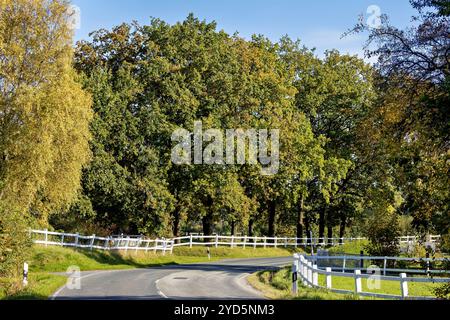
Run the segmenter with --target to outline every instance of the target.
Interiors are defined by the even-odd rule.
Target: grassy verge
[[[362,289],[364,292],[396,295],[400,296],[401,292],[400,283],[397,281],[380,281],[380,289],[375,289],[369,288],[368,283],[367,284],[368,279],[362,279]],[[410,296],[427,297],[435,297],[433,289],[437,288],[442,284],[422,283],[412,283],[408,283],[409,294]],[[354,280],[352,278],[336,277],[332,277],[332,287],[335,289],[350,290],[354,290],[355,286]],[[319,285],[326,286],[326,279],[324,275],[319,275]]]
[[[359,298],[353,295],[348,295],[336,294],[323,290],[307,288],[302,286],[300,287],[298,296],[294,296],[291,291],[291,274],[289,269],[284,269],[275,272],[273,271],[263,271],[252,275],[247,279],[250,285],[264,294],[266,298],[277,300],[358,300]]]
[[[279,271],[268,271],[260,272],[249,277],[248,280],[253,287],[263,292],[266,297],[272,299],[324,300],[344,300],[367,299],[373,298],[359,297],[352,295],[348,295],[333,293],[329,291],[321,289],[313,289],[300,286],[298,296],[293,296],[291,292],[291,273],[290,269],[283,269]],[[391,281],[381,281],[380,289],[369,289],[367,283],[367,279],[363,279],[362,282],[364,292],[378,293],[383,294],[401,295],[401,291],[399,282]],[[439,287],[441,284],[417,283],[408,283],[410,296],[434,297],[433,289]],[[355,286],[353,278],[333,277],[332,282],[333,289],[337,289],[353,291]],[[319,275],[319,285],[326,286],[325,276]]]
[[[47,273],[37,272],[39,273],[33,273],[29,275],[29,284],[27,288],[18,291],[14,294],[7,296],[3,290],[0,290],[0,300],[42,300],[46,299],[54,293],[58,289],[66,283],[67,279],[65,276],[56,275]]]
[[[5,290],[0,290],[0,299],[46,299],[65,283],[67,277],[51,274],[55,272],[65,272],[70,266],[77,266],[82,271],[109,270],[115,270],[141,268],[169,265],[185,264],[207,262],[208,260],[206,248],[202,247],[187,248],[187,247],[176,248],[171,256],[168,252],[164,257],[161,253],[146,252],[136,252],[131,250],[127,253],[123,252],[111,252],[92,250],[72,249],[68,248],[35,246],[28,262],[30,267],[29,276],[29,286],[22,290],[9,290],[17,293],[7,296]],[[211,262],[225,259],[256,258],[286,256],[292,255],[293,251],[281,248],[254,249],[230,248],[218,247],[220,248],[211,248]],[[19,282],[12,279],[0,279],[0,283],[7,283]]]
[[[183,247],[175,249],[171,256],[168,252],[164,257],[161,253],[145,252],[136,252],[131,250],[127,253],[123,252],[109,252],[105,251],[72,249],[57,247],[35,247],[31,258],[29,262],[31,272],[65,272],[69,266],[78,266],[82,271],[105,270],[114,270],[151,267],[168,265],[185,264],[204,262],[208,261],[207,253],[206,249],[201,247],[189,248]],[[211,261],[227,259],[288,256],[292,254],[290,250],[278,248],[262,249],[220,248],[211,248]]]
[[[366,240],[359,240],[352,242],[346,243],[340,246],[333,247],[329,249],[329,252],[333,254],[340,254],[355,255],[359,255],[361,251],[365,251],[365,247],[370,243]]]

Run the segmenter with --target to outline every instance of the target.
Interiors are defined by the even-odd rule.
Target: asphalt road
[[[286,266],[292,264],[292,256],[283,258],[246,259],[234,260],[224,260],[219,262],[199,264],[161,267],[144,269],[113,271],[83,272],[81,276],[81,289],[71,290],[66,286],[58,290],[51,298],[58,300],[159,300],[163,299],[186,300],[200,300],[204,299],[225,300],[243,300],[248,299],[257,300],[265,298],[247,283],[246,278],[251,274],[258,271]]]

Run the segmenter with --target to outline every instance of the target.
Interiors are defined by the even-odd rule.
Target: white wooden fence
[[[345,268],[344,272],[333,271],[332,267],[319,268],[316,262],[318,261],[317,257],[309,258],[302,255],[294,254],[293,272],[294,274],[293,291],[296,295],[298,291],[298,280],[302,281],[303,285],[309,287],[326,289],[333,292],[347,294],[356,294],[361,296],[365,296],[388,299],[408,299],[421,300],[434,299],[430,296],[421,297],[417,296],[410,296],[408,288],[408,283],[446,283],[450,282],[450,278],[428,278],[409,277],[405,271],[396,269],[396,272],[402,272],[397,276],[375,275],[371,272],[367,274],[363,274],[361,269],[356,269],[352,272],[346,272],[349,270]],[[394,281],[398,283],[401,295],[396,295],[383,293],[363,292],[362,279],[368,279],[374,281]],[[354,279],[354,291],[333,288],[333,277],[344,277]],[[386,261],[387,259],[404,260],[408,258],[367,257],[364,258],[374,260],[381,260]],[[325,286],[319,284],[319,275],[325,275]],[[348,261],[353,257],[346,257]],[[336,257],[327,257],[331,259]]]
[[[389,273],[400,273],[425,274],[446,274],[450,273],[450,270],[438,269],[433,269],[433,265],[442,261],[447,267],[450,266],[450,258],[418,258],[396,257],[384,257],[362,256],[353,256],[349,255],[341,256],[316,256],[307,257],[314,265],[318,265],[320,268],[325,267],[330,267],[332,271],[336,271],[344,273],[348,271],[354,272],[355,270],[366,271],[372,271],[372,268],[376,265],[385,277]],[[393,261],[424,265],[422,269],[406,268],[390,268],[389,265]]]
[[[174,246],[174,241],[167,239],[156,239],[154,240],[128,236],[122,237],[99,237],[95,235],[85,236],[78,234],[61,233],[57,232],[51,232],[47,230],[30,230],[30,235],[34,243],[47,246],[55,246],[103,250],[122,250],[127,252],[132,250],[136,251],[147,251],[162,252],[163,254],[172,253]]]
[[[53,232],[46,230],[30,230],[29,232],[34,243],[47,246],[56,246],[82,248],[103,250],[144,251],[159,251],[172,253],[174,248],[184,246],[188,247],[201,246],[213,247],[226,246],[233,248],[280,248],[318,247],[330,245],[341,245],[350,242],[363,240],[365,238],[335,238],[331,239],[323,238],[299,238],[275,237],[224,236],[218,235],[211,236],[197,235],[192,235],[170,239],[149,239],[138,236],[127,236],[99,237],[95,235],[87,236],[76,234]]]
[[[227,246],[233,248],[278,248],[282,247],[287,248],[314,248],[341,245],[351,242],[365,240],[365,238],[300,238],[276,237],[225,236],[217,235],[207,236],[196,234],[170,239],[149,239],[142,236],[121,236],[99,237],[95,235],[88,236],[77,234],[54,232],[46,230],[31,230],[29,231],[34,243],[47,246],[49,245],[67,247],[85,248],[102,250],[145,251],[160,251],[164,253],[168,252],[172,253],[175,247],[187,246],[191,248],[195,246],[205,246],[212,247]],[[405,241],[409,242],[418,240],[408,237],[408,239],[398,239],[401,241]],[[434,236],[433,241],[438,241],[438,237]]]

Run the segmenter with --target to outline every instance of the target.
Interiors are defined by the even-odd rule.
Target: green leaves
[[[0,201],[25,213],[31,209],[45,225],[49,213],[68,206],[75,196],[80,186],[81,169],[88,162],[90,155],[88,144],[90,137],[88,125],[92,117],[90,106],[91,100],[78,83],[78,77],[72,69],[72,34],[67,23],[67,2],[58,0],[52,1],[35,0],[31,1],[16,1],[4,0],[0,4],[0,104]]]

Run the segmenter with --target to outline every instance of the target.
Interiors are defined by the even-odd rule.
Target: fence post
[[[346,255],[343,260],[343,264],[342,273],[345,273],[346,265]]]
[[[154,253],[156,254],[158,247],[159,240],[157,237],[155,240]]]
[[[332,268],[328,267],[326,269],[327,274],[326,275],[326,288],[328,289],[332,289],[332,278],[331,271],[332,273]]]
[[[292,290],[294,295],[297,295],[298,293],[298,279],[299,261],[299,256],[296,254],[294,254],[293,273],[293,285]]]
[[[358,294],[362,292],[362,286],[361,275],[361,271],[359,270],[355,270],[354,276],[355,280],[355,293]]]
[[[264,236],[264,249],[266,249],[267,245],[267,238],[268,237]]]
[[[150,240],[147,241],[145,252],[146,251],[147,253],[149,248],[150,242]]]
[[[387,259],[385,256],[384,263],[384,276],[386,276],[387,270]]]
[[[234,248],[234,235],[232,235],[231,240],[231,248]]]
[[[192,248],[193,244],[193,237],[191,233],[190,238],[190,248]]]
[[[318,267],[317,265],[313,265],[313,286],[317,287],[318,285],[318,275],[317,271]]]
[[[244,243],[243,248],[246,249],[247,241],[247,236],[244,236]]]
[[[135,253],[137,253],[139,248],[140,248],[141,239],[139,239],[136,246],[135,251]]]
[[[407,279],[407,274],[405,273],[401,273],[400,275],[401,281],[400,279],[401,286],[402,298],[405,299],[409,296],[408,284]]]
[[[75,247],[78,247],[79,239],[79,233],[77,233],[75,239]]]
[[[219,235],[217,234],[216,233],[215,246],[217,249],[218,247],[219,239]]]
[[[308,272],[307,263],[306,259],[302,256],[302,260],[303,272],[302,270],[303,276],[303,280],[304,280],[303,282],[306,287],[308,284],[307,278],[308,276]]]
[[[65,234],[63,232],[61,239],[61,245],[63,248],[64,244],[64,238]]]
[[[279,238],[275,237],[275,248],[277,248],[278,244],[278,239]]]
[[[285,238],[285,248],[287,248],[288,244],[288,240],[289,239]]]
[[[308,260],[307,265],[307,275],[308,285],[311,286],[312,286],[313,282],[312,266],[312,262],[309,262]]]
[[[174,254],[173,253],[175,241],[173,240],[172,239],[171,244],[170,255]]]
[[[167,255],[166,254],[167,246],[167,240],[165,239],[163,239],[163,256]]]
[[[28,263],[25,262],[24,264],[23,271],[23,286],[27,286],[28,284],[28,270],[29,268]]]
[[[257,239],[258,239],[255,235],[253,242],[253,247],[256,251],[257,243]]]
[[[125,251],[128,252],[128,250],[130,238],[128,236],[126,243]]]
[[[46,229],[44,230],[45,234],[45,245],[47,248],[48,236],[48,229]]]
[[[95,241],[95,234],[93,234],[92,237],[90,244],[90,250],[92,251],[93,250],[93,246]]]

